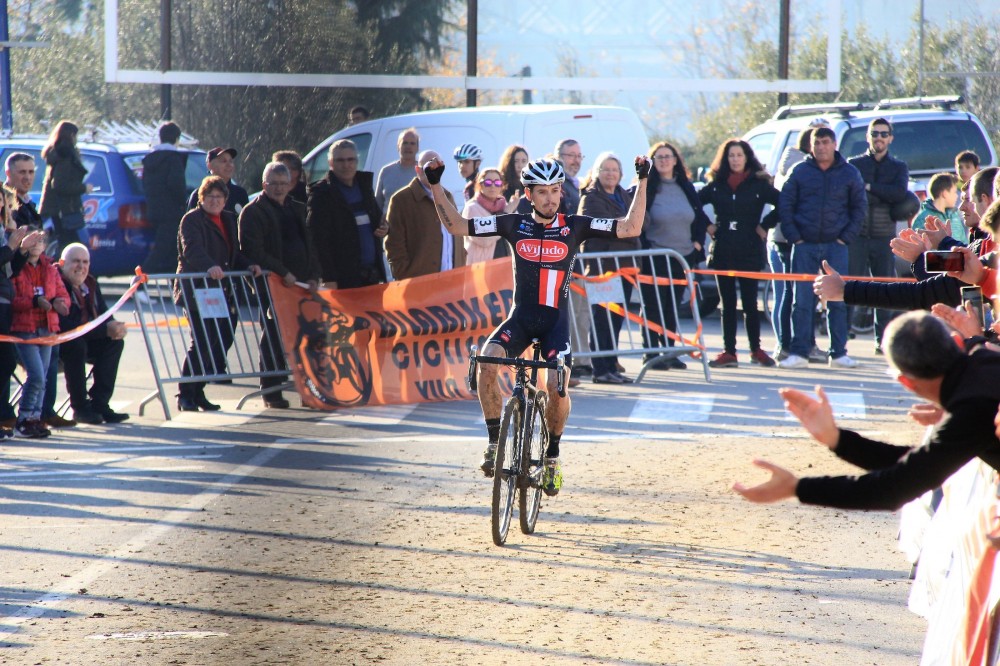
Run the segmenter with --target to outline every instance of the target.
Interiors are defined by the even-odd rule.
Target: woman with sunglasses
[[[488,217],[504,213],[513,212],[517,205],[516,197],[509,202],[503,197],[504,183],[499,168],[491,167],[482,170],[475,179],[474,196],[466,202],[462,214],[464,218]],[[508,255],[506,244],[497,244],[498,236],[486,237],[466,236],[464,240],[467,253],[467,265],[485,261]]]

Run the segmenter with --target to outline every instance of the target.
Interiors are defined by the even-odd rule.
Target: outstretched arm
[[[639,179],[635,194],[626,217],[618,220],[617,229],[618,238],[629,238],[639,236],[641,232],[646,212],[646,191],[647,179],[650,167],[650,160],[645,156],[637,156],[635,160],[635,167]]]
[[[468,236],[468,221],[457,210],[453,204],[446,196],[440,182],[445,167],[443,161],[439,159],[434,159],[422,165],[417,165],[417,171],[425,174],[430,187],[438,217],[442,225],[454,236]]]

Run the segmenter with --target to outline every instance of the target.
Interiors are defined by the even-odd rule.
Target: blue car
[[[92,191],[82,197],[86,225],[80,231],[81,241],[91,249],[91,273],[97,276],[115,276],[132,275],[148,254],[155,233],[148,220],[142,181],[142,158],[152,150],[148,143],[90,143],[80,141],[77,146],[88,174],[84,182],[92,186]],[[4,164],[10,153],[21,152],[32,155],[36,162],[36,174],[30,195],[37,204],[40,200],[45,174],[45,161],[40,157],[46,138],[12,138],[0,140],[0,164]],[[180,149],[189,155],[186,172],[187,187],[194,191],[208,174],[205,151]]]

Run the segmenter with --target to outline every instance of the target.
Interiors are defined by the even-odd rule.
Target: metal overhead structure
[[[10,48],[43,48],[49,46],[48,42],[29,41],[15,42],[9,41],[8,4],[8,0],[0,0],[0,133],[7,135],[13,133],[13,122],[12,99],[10,64]]]
[[[384,88],[430,88],[455,89],[469,91],[500,90],[637,91],[707,92],[738,93],[754,92],[815,93],[839,92],[841,86],[842,0],[830,0],[826,3],[827,53],[826,77],[821,79],[744,79],[610,76],[606,77],[522,76],[482,77],[474,75],[458,76],[372,74],[304,74],[257,72],[223,72],[123,69],[119,67],[118,0],[106,0],[104,4],[105,18],[105,81],[111,83],[302,87]],[[470,61],[467,65],[468,75],[476,70]]]

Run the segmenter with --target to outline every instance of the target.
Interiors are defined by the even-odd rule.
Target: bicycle
[[[547,393],[536,386],[538,369],[553,369],[557,372],[557,393],[564,398],[566,387],[566,368],[563,353],[553,361],[540,361],[541,347],[538,339],[532,339],[533,359],[478,356],[478,346],[471,346],[468,384],[471,391],[477,391],[477,363],[484,363],[508,366],[515,369],[515,381],[512,393],[503,410],[494,470],[491,510],[491,525],[493,542],[500,547],[505,543],[513,513],[514,495],[519,494],[519,521],[522,534],[533,534],[537,521],[543,489],[542,480],[545,470],[545,455],[548,444],[548,429],[545,417]]]

